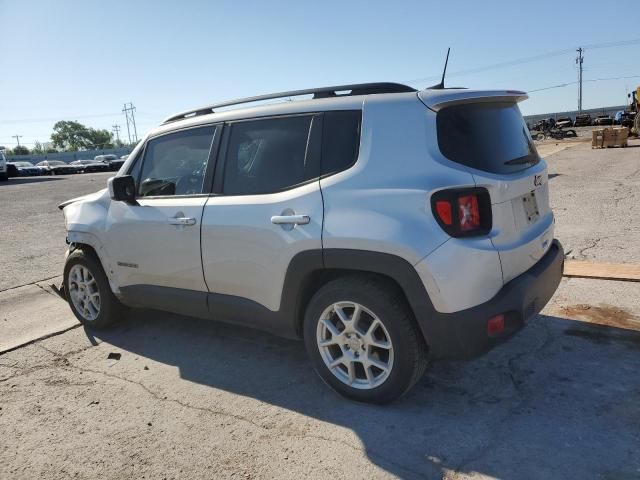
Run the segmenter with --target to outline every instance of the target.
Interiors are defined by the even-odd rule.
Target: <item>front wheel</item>
[[[75,249],[67,258],[64,270],[64,284],[67,299],[73,313],[83,325],[99,329],[105,328],[124,317],[126,309],[118,300],[111,291],[108,280],[99,260],[93,252],[80,249]]]
[[[374,277],[353,275],[329,282],[314,295],[307,308],[304,320],[304,335],[305,345],[316,372],[333,389],[342,395],[353,400],[372,403],[387,403],[403,395],[422,377],[427,365],[427,350],[414,318],[403,297],[393,285]]]

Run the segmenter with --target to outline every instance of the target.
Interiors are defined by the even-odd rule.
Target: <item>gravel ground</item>
[[[513,340],[475,361],[437,363],[407,396],[389,406],[375,407],[347,402],[327,389],[312,371],[302,344],[254,331],[157,312],[138,312],[119,328],[97,335],[80,327],[0,356],[0,478],[275,478],[476,478],[563,479],[567,478],[640,479],[640,376],[640,283],[565,278],[547,309]],[[597,261],[636,262],[640,259],[639,224],[632,212],[640,178],[640,148],[592,150],[586,142],[561,151],[549,142],[547,149],[552,203],[557,216],[556,233],[572,257]],[[26,256],[18,259],[2,254],[0,289],[59,274],[64,246],[63,224],[55,205],[65,199],[102,188],[109,174],[96,174],[35,183],[0,185],[0,200],[13,208],[3,210],[3,251]],[[25,301],[25,326],[40,318],[72,318],[67,306],[40,285],[0,292],[0,302],[19,291],[34,291],[43,299],[41,310]],[[38,222],[25,221],[35,209]]]

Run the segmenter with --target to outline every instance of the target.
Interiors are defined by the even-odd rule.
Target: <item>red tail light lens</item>
[[[463,237],[485,235],[492,229],[492,216],[489,193],[485,188],[468,188],[466,189],[452,189],[439,191],[434,194],[431,201],[433,213],[442,229],[453,237]]]
[[[437,214],[440,220],[445,224],[450,226],[453,222],[451,204],[448,202],[443,200],[435,202],[435,206]]]
[[[487,334],[490,336],[497,335],[503,332],[505,327],[505,314],[498,314],[488,320],[487,325]]]

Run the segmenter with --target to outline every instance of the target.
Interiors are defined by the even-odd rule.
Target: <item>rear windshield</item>
[[[454,162],[487,172],[502,174],[517,172],[537,164],[540,159],[518,106],[514,103],[471,103],[446,107],[437,113],[437,122],[438,144],[443,155]]]

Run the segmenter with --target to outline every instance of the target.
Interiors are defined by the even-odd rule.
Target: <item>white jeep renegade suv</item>
[[[526,98],[524,92],[453,89],[416,90],[400,84],[378,83],[305,90],[243,99],[197,109],[171,117],[142,140],[106,190],[62,204],[70,246],[64,270],[64,293],[74,314],[86,325],[102,328],[121,318],[129,307],[144,307],[248,325],[292,337],[303,337],[313,366],[325,382],[340,393],[355,400],[382,403],[404,394],[422,376],[429,358],[468,357],[482,353],[515,333],[550,300],[561,279],[564,255],[554,236],[554,218],[549,205],[547,168],[534,146],[516,103]],[[223,107],[304,95],[313,98],[230,110]]]

